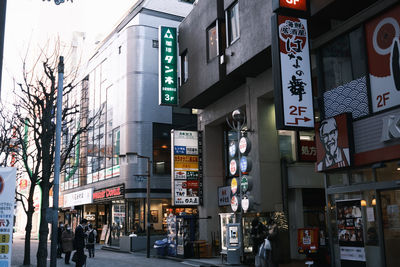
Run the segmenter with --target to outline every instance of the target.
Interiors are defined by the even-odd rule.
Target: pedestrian
[[[88,227],[88,231],[86,232],[87,238],[87,242],[86,247],[88,250],[89,254],[89,258],[94,257],[95,255],[95,246],[97,234],[97,231],[94,229],[93,228],[91,224],[89,224]]]
[[[82,219],[80,223],[76,228],[75,231],[74,244],[76,251],[74,255],[73,260],[75,259],[76,265],[76,267],[81,267],[85,264],[86,260],[86,256],[84,252],[86,235],[84,229],[86,226],[88,222],[86,219]]]
[[[65,253],[65,264],[69,264],[71,253],[73,250],[74,233],[72,231],[70,226],[68,225],[66,225],[61,237],[62,243],[63,252]]]
[[[61,236],[62,238],[62,233],[64,230],[64,224],[61,222],[59,222],[59,225],[57,231],[57,258],[62,258],[62,251],[63,251],[62,247],[62,243]]]
[[[252,222],[251,237],[253,245],[253,253],[255,257],[255,266],[257,267],[266,266],[267,263],[265,258],[259,253],[260,247],[264,242],[266,237],[267,237],[267,230],[266,226],[262,223],[260,222],[258,217],[255,217]]]
[[[271,267],[278,267],[279,265],[279,247],[278,242],[279,244],[278,235],[279,237],[278,227],[276,223],[272,217],[268,222],[268,235],[267,237],[270,242],[271,246],[270,258],[269,256],[268,259],[268,265]]]

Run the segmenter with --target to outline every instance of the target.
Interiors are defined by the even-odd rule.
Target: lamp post
[[[230,128],[236,132],[237,136],[236,141],[237,141],[238,151],[239,149],[239,145],[242,131],[243,131],[244,126],[246,123],[246,117],[244,113],[239,109],[237,109],[232,112],[232,120],[229,119],[229,117],[226,117],[226,121]],[[235,213],[240,218],[235,218],[239,220],[240,226],[241,243],[240,250],[240,254],[243,255],[244,248],[243,247],[243,225],[242,221],[243,215],[243,210],[239,203],[238,205],[240,206],[240,210],[239,214]],[[241,183],[242,173],[239,166],[239,176],[237,188],[238,192],[239,199],[238,202],[240,203],[242,199],[243,191],[242,193]],[[239,150],[238,153],[238,160],[240,166],[241,158],[241,154]]]

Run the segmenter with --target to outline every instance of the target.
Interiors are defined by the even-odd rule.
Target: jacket
[[[64,252],[69,252],[73,251],[73,247],[74,233],[71,231],[65,230],[62,232],[61,239],[63,251]]]

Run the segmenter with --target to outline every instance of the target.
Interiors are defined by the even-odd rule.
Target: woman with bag
[[[62,232],[61,237],[62,248],[64,253],[65,253],[65,264],[69,264],[71,253],[73,250],[73,246],[74,234],[71,230],[71,227],[67,225],[66,224],[65,230]]]
[[[265,259],[266,253],[263,252],[264,248],[264,242],[267,235],[267,230],[266,226],[259,221],[258,217],[255,217],[252,222],[251,237],[253,244],[253,253],[255,256],[255,266],[258,267],[262,267],[267,266],[266,257]]]

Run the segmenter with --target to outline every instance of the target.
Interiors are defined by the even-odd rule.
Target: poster
[[[396,106],[400,104],[400,22],[400,4],[395,7],[390,9],[385,13],[373,19],[366,24],[365,28],[370,82],[372,105],[373,112],[378,112]]]
[[[361,204],[360,200],[348,200],[344,201],[336,201],[337,213],[337,220],[338,236],[340,251],[340,256],[341,260],[366,262],[363,235],[363,231],[364,231],[362,214],[361,209]]]
[[[16,186],[16,168],[8,167],[0,168],[0,266],[11,266],[12,248],[13,223],[14,219],[15,188]]]
[[[353,149],[352,130],[352,125],[350,121],[351,113],[344,113],[325,120],[320,123],[316,123],[315,127],[316,135],[316,144],[317,154],[316,171],[320,172],[322,171],[347,167],[352,166],[352,153]]]
[[[319,232],[319,228],[300,228],[297,230],[297,234],[298,252],[306,254],[311,253],[316,253],[318,250],[319,246],[318,242],[319,242],[318,236]]]

